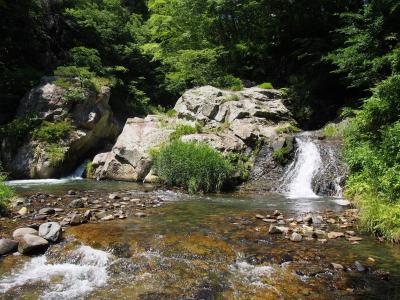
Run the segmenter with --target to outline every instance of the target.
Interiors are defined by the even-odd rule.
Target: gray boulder
[[[52,242],[56,242],[60,239],[62,232],[61,226],[59,223],[55,222],[47,222],[49,223],[44,223],[40,225],[39,230],[39,236],[47,240]]]
[[[3,255],[14,252],[16,251],[18,246],[18,242],[14,240],[8,239],[0,239],[0,255]]]
[[[143,119],[139,118],[128,119],[122,132],[110,153],[101,153],[95,157],[92,164],[94,172],[94,177],[98,179],[111,179],[131,181],[139,181],[144,179],[149,172],[151,165],[149,149],[153,147],[158,146],[162,143],[168,140],[169,136],[174,130],[160,126],[160,117],[150,115]]]
[[[31,234],[25,234],[25,235],[19,238],[18,251],[22,254],[27,255],[36,254],[44,252],[47,248],[49,244],[47,240],[39,236]]]
[[[54,84],[56,77],[44,77],[40,85],[29,91],[20,102],[17,113],[17,117],[27,117],[33,114],[37,115],[39,119],[54,122],[61,120],[65,120],[75,128],[72,133],[58,144],[65,152],[65,159],[54,165],[51,160],[51,156],[48,152],[46,144],[31,138],[26,139],[21,145],[16,146],[12,138],[2,140],[0,147],[0,158],[8,172],[15,178],[52,178],[70,174],[87,153],[104,145],[105,140],[114,139],[118,133],[118,127],[109,105],[110,87],[103,86],[98,93],[84,88],[84,100],[77,103],[68,102],[65,97],[67,90]]]

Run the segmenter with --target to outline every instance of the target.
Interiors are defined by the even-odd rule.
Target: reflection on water
[[[148,218],[131,218],[109,222],[72,227],[67,230],[67,238],[76,240],[53,246],[45,256],[33,259],[11,271],[9,260],[16,257],[9,257],[0,262],[0,268],[7,265],[8,271],[0,272],[0,290],[7,292],[0,295],[7,299],[33,299],[67,295],[72,295],[76,298],[101,299],[396,299],[399,287],[400,253],[398,245],[380,244],[368,236],[357,246],[343,240],[328,241],[325,245],[314,240],[292,243],[280,235],[268,235],[268,225],[254,217],[258,213],[270,213],[277,209],[284,213],[285,217],[293,217],[311,211],[315,213],[330,209],[339,212],[342,208],[331,198],[305,199],[288,199],[279,194],[252,195],[225,194],[221,195],[191,196],[161,191],[152,191],[150,195],[161,196],[169,201],[168,205],[153,210]],[[130,183],[83,181],[76,183],[65,183],[49,187],[37,186],[18,190],[24,192],[40,191],[63,194],[69,189],[82,190],[87,189],[112,192],[121,190],[132,191],[132,197],[140,197],[148,187]],[[391,282],[383,281],[373,273],[357,273],[352,266],[357,259],[368,267],[369,256],[377,260],[370,270],[382,268],[391,272]],[[101,253],[98,264],[82,260],[82,243],[89,254],[96,250]],[[332,261],[354,269],[347,272],[334,272],[330,265]],[[70,263],[74,266],[61,273]]]

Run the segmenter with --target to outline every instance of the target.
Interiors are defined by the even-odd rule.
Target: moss
[[[87,163],[86,167],[86,171],[85,171],[87,179],[88,178],[92,178],[93,176],[93,163],[90,159]]]
[[[272,83],[268,82],[265,82],[257,86],[263,89],[273,89],[273,87]]]

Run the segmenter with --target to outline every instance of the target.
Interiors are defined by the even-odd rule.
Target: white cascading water
[[[85,170],[87,165],[87,160],[80,165],[78,167],[71,175],[58,179],[36,179],[18,180],[14,180],[6,181],[6,184],[12,186],[29,186],[47,184],[57,184],[64,183],[68,182],[72,180],[83,180],[82,176]]]
[[[60,299],[81,299],[96,288],[106,285],[108,277],[107,270],[109,263],[110,254],[103,251],[94,249],[88,246],[80,246],[68,256],[67,262],[56,264],[49,263],[45,255],[33,258],[20,270],[0,280],[0,297],[11,289],[33,284],[46,282],[48,286],[39,299],[53,300]],[[62,279],[54,282],[55,277]]]
[[[289,198],[316,198],[318,197],[313,190],[312,183],[313,178],[317,173],[321,166],[322,159],[317,145],[309,138],[305,137],[296,137],[297,149],[295,154],[295,158],[286,171],[284,175],[284,179],[281,188]]]

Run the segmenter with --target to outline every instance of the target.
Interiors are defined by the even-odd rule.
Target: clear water
[[[40,191],[62,196],[69,190],[94,190],[101,194],[125,190],[132,191],[132,197],[140,197],[145,194],[155,197],[162,196],[169,199],[169,204],[151,210],[148,218],[133,218],[103,223],[82,225],[68,229],[66,236],[68,241],[52,247],[46,255],[29,259],[11,256],[0,260],[0,298],[9,299],[325,299],[395,299],[399,294],[400,250],[397,245],[380,243],[366,236],[359,245],[350,245],[346,240],[337,240],[322,244],[314,240],[295,244],[279,236],[268,235],[268,226],[254,217],[256,213],[266,214],[278,209],[287,217],[294,217],[311,211],[317,214],[329,209],[339,212],[343,209],[334,199],[324,197],[291,199],[286,196],[277,194],[253,195],[229,194],[201,196],[191,196],[162,191],[145,191],[150,187],[131,183],[82,180],[50,185],[16,186],[17,193],[28,194]],[[376,260],[375,268],[382,268],[391,272],[391,282],[381,281],[371,275],[345,271],[341,276],[332,273],[329,263],[336,262],[351,267],[356,259],[366,264],[370,256]],[[293,256],[294,262],[281,264],[281,259],[287,255]],[[355,289],[351,293],[346,289]],[[316,272],[320,275],[311,275]]]

